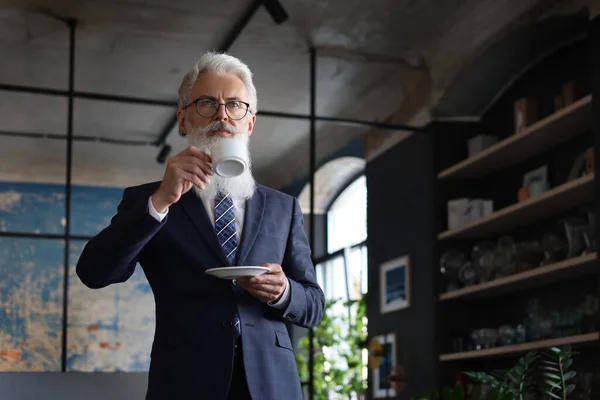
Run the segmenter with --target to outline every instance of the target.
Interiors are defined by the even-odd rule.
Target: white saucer
[[[271,270],[267,267],[257,266],[233,266],[229,267],[214,268],[206,270],[205,272],[210,275],[223,279],[235,279],[241,277],[249,277],[261,275]]]

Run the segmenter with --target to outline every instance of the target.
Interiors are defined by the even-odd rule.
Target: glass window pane
[[[328,250],[330,253],[345,247],[359,243],[367,239],[367,228],[366,201],[367,195],[366,178],[362,176],[350,185],[335,201],[332,205],[328,213]]]
[[[72,187],[71,231],[73,235],[84,235],[91,236],[95,235],[109,225],[112,217],[116,214],[118,205],[122,199],[123,189],[110,187],[96,187],[77,185]]]
[[[65,201],[66,141],[61,137],[44,138],[44,134],[64,136],[67,112],[65,99],[53,97],[4,92],[0,92],[0,159],[0,231],[7,232],[54,234],[64,234],[65,218]],[[29,110],[40,110],[33,114]]]
[[[149,369],[151,348],[155,327],[155,306],[152,292],[141,267],[137,266],[136,271],[128,281],[122,284],[114,284],[99,290],[93,290],[84,286],[76,275],[75,266],[85,244],[84,240],[71,242],[69,285],[68,352],[67,367],[69,371],[123,371],[128,372],[145,371]]]
[[[65,226],[65,186],[61,184],[50,184],[27,182],[0,182],[0,231],[7,232],[58,234],[63,234]]]
[[[0,324],[0,371],[61,371],[61,361],[64,254],[64,242],[60,240],[20,238],[4,238],[0,239]]]

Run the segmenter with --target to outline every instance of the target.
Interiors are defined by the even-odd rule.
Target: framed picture
[[[372,368],[373,388],[373,398],[388,398],[395,397],[397,394],[390,379],[389,379],[393,372],[396,364],[396,342],[394,333],[389,333],[376,336],[371,339],[372,343],[372,347],[376,353],[376,359],[374,363],[374,368]]]
[[[410,272],[411,268],[409,256],[403,256],[384,263],[380,267],[380,310],[382,314],[410,307],[411,297],[411,276]]]

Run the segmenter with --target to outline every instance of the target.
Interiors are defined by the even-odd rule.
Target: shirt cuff
[[[160,223],[166,216],[168,212],[168,208],[166,213],[159,213],[154,207],[152,203],[152,197],[151,195],[148,201],[148,211],[150,215],[154,218]]]
[[[281,310],[286,308],[290,297],[290,286],[291,286],[288,279],[286,277],[286,287],[284,290],[284,292],[281,297],[277,302],[273,303],[268,303],[268,305],[276,309]]]

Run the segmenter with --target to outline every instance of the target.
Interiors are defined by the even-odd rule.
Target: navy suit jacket
[[[123,198],[109,226],[88,242],[77,264],[77,274],[84,284],[91,288],[101,288],[111,284],[126,281],[133,273],[138,261],[142,267],[154,294],[156,306],[156,326],[151,355],[147,399],[225,399],[232,374],[234,331],[231,324],[236,308],[241,320],[243,356],[249,390],[254,400],[284,399],[302,400],[302,393],[292,345],[284,320],[302,327],[316,327],[323,315],[325,302],[323,293],[317,283],[299,204],[295,198],[260,185],[251,199],[247,201],[242,235],[237,253],[236,265],[260,265],[264,263],[280,263],[290,283],[290,302],[284,310],[278,311],[246,293],[232,290],[231,281],[219,279],[206,274],[204,270],[228,265],[202,202],[192,190],[183,195],[179,202],[171,206],[165,219],[160,223],[148,213],[148,200],[161,182],[126,188]]]

